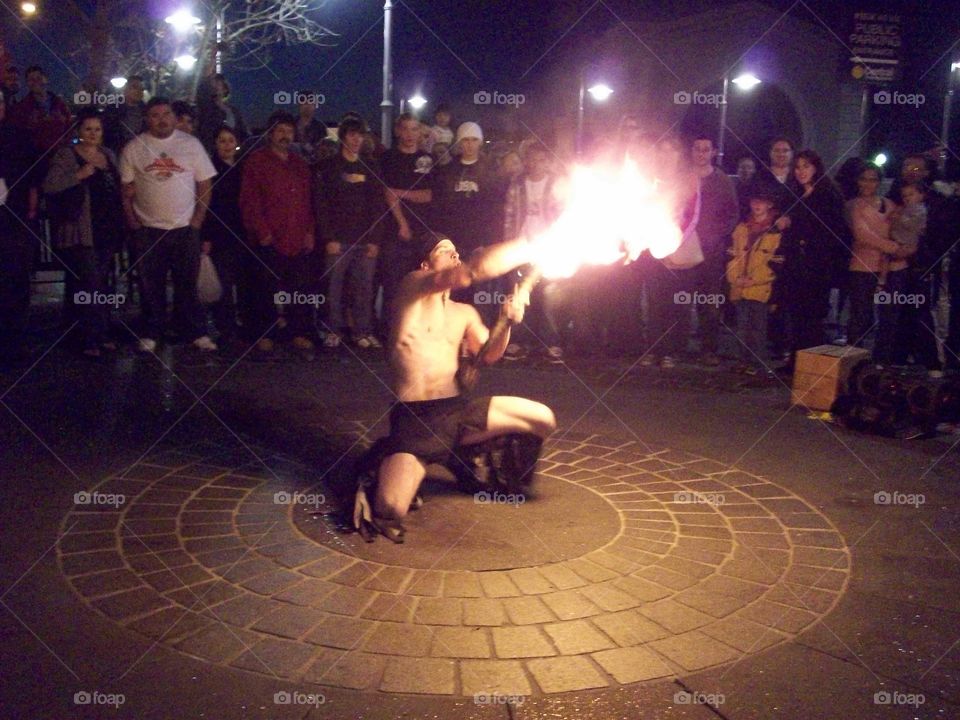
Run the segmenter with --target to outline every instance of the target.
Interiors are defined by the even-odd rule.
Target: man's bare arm
[[[212,183],[210,179],[196,182],[196,200],[195,209],[190,224],[193,228],[199,229],[203,224],[208,208],[212,187]]]
[[[530,263],[532,259],[531,245],[523,238],[489,246],[459,266],[440,271],[419,270],[409,274],[404,283],[412,283],[414,292],[423,293],[431,293],[467,287],[474,283],[498,277],[515,268]]]
[[[432,202],[432,189],[423,189],[417,190],[413,189],[407,190],[391,188],[391,191],[401,200],[418,204],[424,204]]]

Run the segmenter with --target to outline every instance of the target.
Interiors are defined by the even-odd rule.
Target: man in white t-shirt
[[[205,150],[195,137],[175,129],[176,120],[169,100],[157,97],[151,100],[145,108],[146,131],[136,137],[124,148],[120,162],[124,212],[129,229],[133,232],[137,258],[136,265],[142,281],[142,304],[145,328],[139,340],[139,350],[152,353],[164,331],[166,308],[166,286],[168,273],[172,276],[174,288],[174,317],[179,331],[200,351],[214,351],[218,348],[205,333],[203,313],[197,295],[197,278],[200,264],[201,244],[199,234],[206,213],[212,178],[216,172]]]

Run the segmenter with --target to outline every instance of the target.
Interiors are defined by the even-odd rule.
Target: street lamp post
[[[724,159],[725,147],[725,138],[727,119],[727,113],[729,84],[730,82],[745,90],[750,90],[761,82],[757,77],[749,73],[742,74],[731,81],[727,72],[723,77],[720,124],[719,137],[717,145],[717,165],[722,168]]]
[[[581,72],[579,90],[577,119],[575,133],[575,152],[578,157],[582,154],[582,141],[585,107],[585,95],[588,94],[597,101],[602,102],[606,100],[614,91],[604,83],[599,83],[594,85],[589,88],[585,87],[585,77]]]
[[[940,141],[942,147],[940,151],[938,160],[939,170],[942,176],[945,171],[947,157],[946,148],[948,147],[951,118],[952,104],[954,93],[954,75],[960,72],[960,62],[951,60],[949,72],[947,80],[947,88],[945,96],[941,136]]]
[[[391,99],[393,82],[392,73],[391,42],[392,16],[393,5],[391,0],[385,0],[384,9],[384,48],[383,71],[383,96],[381,104],[381,141],[385,148],[390,148],[392,143],[392,124],[393,104]]]

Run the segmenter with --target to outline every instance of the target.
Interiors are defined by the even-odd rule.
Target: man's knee
[[[401,519],[406,515],[424,473],[424,467],[416,457],[407,453],[396,453],[383,458],[379,466],[376,500],[376,512],[379,516]]]
[[[556,428],[556,418],[553,411],[547,406],[538,402],[530,420],[532,427],[532,432],[545,440]]]

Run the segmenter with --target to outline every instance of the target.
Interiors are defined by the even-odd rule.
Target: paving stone
[[[491,598],[514,597],[522,594],[518,587],[511,580],[507,572],[493,571],[495,572],[482,572],[477,574],[482,589],[485,595]]]
[[[712,621],[712,617],[699,611],[681,604],[671,599],[667,599],[639,608],[639,612],[659,625],[674,633],[684,633],[694,628],[700,627]]]
[[[586,598],[583,594],[576,590],[567,590],[540,596],[555,615],[562,620],[576,619],[598,614],[601,610]]]
[[[576,558],[565,563],[580,576],[593,583],[599,583],[619,577],[619,574],[608,568],[602,566],[585,558]]]
[[[587,556],[588,559],[603,567],[623,575],[629,574],[639,569],[642,565],[633,561],[609,553],[605,551],[596,551]]]
[[[150,588],[140,587],[95,600],[91,603],[96,609],[108,616],[117,620],[131,618],[151,612],[170,605],[168,600]]]
[[[214,663],[226,663],[258,643],[263,638],[260,634],[223,625],[218,623],[206,630],[201,631],[184,639],[175,645],[178,650]]]
[[[565,590],[583,586],[587,584],[585,580],[579,576],[569,567],[565,564],[554,564],[552,565],[545,565],[540,568],[540,572],[554,585],[556,589]]]
[[[303,680],[312,683],[358,690],[372,689],[379,683],[387,657],[358,652],[346,652],[323,649],[304,674]]]
[[[528,661],[527,666],[540,688],[546,693],[555,693],[604,687],[608,686],[607,682],[591,662],[582,656],[539,659]]]
[[[372,563],[364,561],[359,561],[347,567],[341,571],[331,576],[327,579],[333,582],[344,585],[357,587],[362,585],[376,575],[383,566],[377,563]]]
[[[306,665],[310,662],[316,651],[315,646],[273,638],[265,638],[243,653],[231,663],[231,666],[286,678],[298,678]]]
[[[436,657],[469,658],[491,658],[490,642],[487,636],[488,631],[483,628],[473,627],[436,627],[434,631],[434,638],[430,654]]]
[[[637,597],[617,588],[611,583],[590,585],[580,589],[581,594],[604,611],[618,611],[635,607],[641,602]]]
[[[395,693],[429,694],[438,695],[452,695],[455,690],[456,670],[454,661],[439,659],[428,659],[390,658],[387,662],[379,688],[381,691]]]
[[[699,670],[704,668],[738,659],[741,653],[737,650],[699,631],[694,631],[651,642],[649,647],[689,671]]]
[[[262,597],[245,593],[238,597],[220,604],[210,609],[210,615],[221,621],[240,627],[245,627],[255,622],[274,609],[278,609],[285,605]]]
[[[126,628],[164,643],[174,643],[196,632],[212,627],[215,622],[196,613],[189,612],[181,608],[168,607],[129,623]]]
[[[405,594],[421,596],[440,596],[443,583],[443,573],[438,571],[432,571],[416,570],[405,591]]]
[[[337,553],[333,553],[299,569],[304,574],[320,578],[327,578],[330,576],[355,562],[352,558]]]
[[[245,547],[234,547],[236,548],[225,549],[208,552],[200,553],[196,555],[197,562],[209,568],[221,568],[225,571],[231,566],[244,558],[251,557],[251,551]]]
[[[259,594],[266,595],[274,595],[279,592],[296,584],[303,578],[297,573],[281,569],[277,569],[254,577],[241,583],[242,587]]]
[[[513,660],[465,660],[460,663],[460,673],[462,693],[467,696],[482,694],[490,696],[503,696],[526,697],[532,693],[532,689],[520,662]]]
[[[626,684],[663,677],[673,676],[673,670],[668,663],[651,651],[640,647],[626,647],[595,652],[591,656],[599,665],[619,683]]]
[[[736,618],[729,618],[704,626],[700,631],[744,653],[753,653],[758,652],[787,639],[784,635],[772,629],[745,619],[738,617]]]
[[[614,644],[606,637],[594,628],[589,622],[582,620],[545,624],[542,628],[551,638],[561,654],[570,655],[594,652],[600,650],[613,648]]]
[[[496,657],[505,658],[541,657],[555,655],[556,651],[539,627],[495,627],[491,630]]]
[[[240,548],[244,547],[242,541],[236,537],[219,537],[215,538],[206,538],[186,540],[183,544],[186,551],[195,554],[205,553],[215,551]]]
[[[556,617],[539,597],[520,597],[516,598],[504,598],[503,605],[511,622],[516,625],[524,625],[554,621]]]
[[[323,622],[312,629],[303,639],[308,642],[331,647],[352,650],[358,647],[366,635],[370,633],[376,625],[374,621],[356,618],[334,617],[328,617]]]
[[[377,593],[371,603],[362,611],[361,616],[369,619],[397,622],[411,622],[416,604],[417,599],[415,597],[385,593]]]
[[[309,578],[287,588],[275,594],[274,599],[299,605],[318,607],[324,598],[340,586],[318,578]]]
[[[429,652],[433,638],[431,630],[425,626],[403,623],[385,622],[380,624],[368,635],[363,647],[364,651],[390,655],[400,655],[416,657],[425,657]]]
[[[805,547],[795,547],[793,550],[793,561],[797,563],[825,568],[838,569],[849,569],[849,555],[846,551],[823,548]]]
[[[667,597],[672,594],[671,590],[645,579],[631,575],[623,577],[612,582],[613,586],[623,591],[642,602],[650,602]]]
[[[480,581],[476,573],[460,572],[449,572],[444,575],[443,594],[448,597],[478,598],[483,597],[483,591],[480,585]]]
[[[504,601],[493,599],[479,599],[467,598],[462,601],[463,613],[463,625],[468,626],[497,626],[507,622]]]
[[[165,593],[166,597],[190,609],[200,611],[244,594],[242,590],[231,584],[219,580],[215,580],[194,586],[181,588]]]
[[[509,571],[510,577],[523,594],[529,595],[554,591],[554,590],[559,589],[536,568],[522,568]]]
[[[770,601],[798,608],[820,614],[824,614],[830,611],[841,595],[836,592],[803,586],[799,586],[783,583],[773,587],[764,595],[764,599]]]
[[[758,598],[767,590],[767,586],[756,583],[722,575],[713,575],[700,583],[698,589],[710,593],[718,593],[752,601]]]
[[[404,568],[389,566],[385,566],[372,578],[364,583],[363,586],[371,589],[389,593],[401,593],[413,575],[413,571]]]
[[[429,625],[442,625],[449,626],[461,624],[462,611],[460,599],[452,598],[419,598],[414,614],[414,622]]]
[[[817,616],[813,613],[793,607],[782,605],[765,600],[761,600],[738,612],[737,616],[783,631],[796,634],[816,620]]]
[[[117,543],[116,535],[112,533],[87,533],[69,534],[61,538],[59,546],[62,553],[74,553],[87,552],[99,550],[111,550],[115,548]]]
[[[302,636],[313,627],[328,617],[326,613],[318,609],[294,605],[288,605],[276,609],[261,618],[253,625],[252,629],[262,632],[289,638],[296,639]]]
[[[838,591],[842,589],[848,577],[846,572],[811,566],[795,564],[787,571],[784,577],[784,581],[792,584],[809,586]]]
[[[674,596],[676,601],[717,618],[723,617],[747,605],[750,601],[743,598],[739,598],[707,592],[697,587],[693,587]]]
[[[622,647],[629,647],[669,636],[670,632],[646,617],[633,610],[601,615],[591,618],[591,622],[599,628],[617,644]]]
[[[94,597],[111,594],[124,590],[128,590],[143,585],[140,576],[125,569],[120,569],[96,573],[72,578],[72,584],[78,592],[86,597]]]
[[[341,586],[319,601],[316,607],[341,615],[356,616],[360,614],[368,604],[372,602],[377,593],[368,589],[345,586]]]

